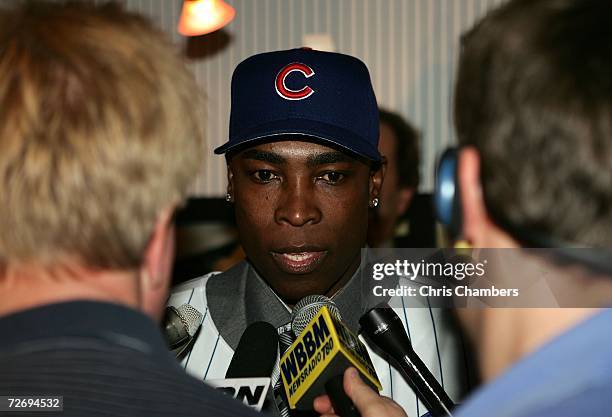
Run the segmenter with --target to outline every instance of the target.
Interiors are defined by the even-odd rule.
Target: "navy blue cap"
[[[242,145],[253,144],[279,136],[296,134],[306,136],[336,146],[373,161],[380,161],[380,155],[378,151],[379,125],[378,109],[368,70],[364,63],[358,59],[347,55],[301,48],[260,54],[247,58],[236,67],[232,77],[229,141],[215,150],[218,155]]]

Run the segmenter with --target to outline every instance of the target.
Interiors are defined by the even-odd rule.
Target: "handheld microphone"
[[[450,398],[413,349],[410,341],[406,334],[400,318],[388,305],[371,309],[359,319],[363,333],[370,339],[396,362],[405,379],[408,384],[434,417],[441,417],[452,416],[451,411],[455,406]]]
[[[340,311],[332,300],[327,297],[320,295],[313,295],[302,298],[295,306],[292,312],[292,329],[297,337],[302,332],[322,307],[327,307],[332,317],[341,322],[341,318]],[[343,374],[339,374],[333,376],[325,382],[324,387],[326,392],[330,399],[336,414],[342,417],[361,417],[361,415],[345,392],[343,386]],[[354,343],[351,339],[351,348],[355,348]]]
[[[326,390],[326,384],[335,377],[343,375],[345,369],[351,366],[357,368],[363,380],[374,389],[380,390],[381,386],[365,347],[357,337],[341,321],[339,311],[332,301],[323,296],[310,296],[303,299],[293,308],[292,329],[298,336],[282,357],[280,363],[282,381],[290,409],[313,411],[313,399],[327,392],[337,413],[345,417],[355,416],[357,411],[346,396],[341,385],[333,382],[329,384],[329,391]]]
[[[278,334],[276,328],[267,322],[258,321],[251,324],[245,329],[226,372],[226,378],[235,378],[270,377],[276,362],[278,347]]]
[[[203,320],[203,315],[195,308],[188,304],[184,304],[176,308],[172,306],[166,307],[163,322],[163,333],[171,351],[178,357],[183,353],[193,340],[194,336],[202,324]]]
[[[239,342],[225,375],[226,379],[210,380],[205,381],[210,385],[224,392],[258,411],[262,410],[270,384],[272,371],[275,365],[278,354],[278,334],[276,330],[271,324],[264,322],[255,322],[246,328]]]

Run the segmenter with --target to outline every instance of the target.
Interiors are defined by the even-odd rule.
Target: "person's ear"
[[[381,161],[380,166],[376,169],[371,169],[370,173],[369,196],[371,202],[374,198],[379,199],[387,167],[387,159],[385,156],[381,156]]]
[[[412,187],[401,186],[396,192],[397,196],[396,201],[396,214],[399,216],[403,215],[409,207],[416,193],[416,188]]]
[[[484,247],[484,234],[487,229],[488,219],[486,208],[484,201],[480,179],[480,158],[477,150],[473,147],[464,147],[459,151],[458,160],[458,167],[457,172],[460,192],[462,219],[462,237],[474,247]]]
[[[156,222],[153,232],[145,250],[143,262],[140,269],[139,282],[141,306],[141,310],[156,320],[159,320],[166,302],[171,279],[171,275],[174,258],[175,248],[175,230],[173,222],[173,217],[176,206],[173,205],[162,211]]]
[[[234,200],[234,183],[233,179],[234,177],[234,173],[232,168],[230,164],[228,164],[227,167],[227,182],[226,201],[231,202],[235,201]]]
[[[510,248],[519,247],[519,243],[514,240],[507,232],[497,226],[488,213],[481,184],[480,157],[475,147],[466,147],[461,150],[458,158],[458,178],[460,190],[463,221],[463,238],[470,246],[478,248]]]

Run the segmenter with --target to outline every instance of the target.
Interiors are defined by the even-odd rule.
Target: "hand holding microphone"
[[[405,332],[402,322],[392,309],[387,305],[369,310],[360,320],[361,330],[367,337],[392,358],[396,361],[406,381],[428,409],[431,415],[437,417],[452,416],[451,412],[454,407],[453,402],[412,348],[410,341]],[[349,370],[344,375],[344,390],[364,417],[406,417],[404,410],[392,400],[383,396],[379,396],[359,379],[354,377],[355,373]],[[334,417],[340,414],[327,397],[320,397],[315,400],[314,409],[325,417]]]
[[[360,318],[361,331],[396,362],[406,381],[418,397],[422,401],[433,416],[438,417],[452,416],[451,412],[455,406],[453,402],[413,349],[400,318],[389,306],[385,305],[370,310]]]
[[[349,398],[360,412],[362,417],[408,417],[403,408],[389,398],[380,395],[362,381],[356,369],[351,367],[346,370],[344,374],[343,381],[344,390]],[[314,406],[315,411],[322,415],[319,417],[345,417],[333,404],[328,397],[323,396],[315,399]]]
[[[309,296],[299,302],[294,308],[292,324],[293,331],[298,335],[295,341],[283,356],[280,363],[281,375],[290,408],[301,410],[312,410],[315,397],[326,393],[330,394],[338,409],[342,408],[341,415],[347,417],[359,415],[349,400],[348,402],[341,384],[333,380],[343,374],[345,369],[352,366],[358,369],[365,382],[380,391],[381,387],[366,349],[356,336],[341,322],[338,309],[326,296]]]
[[[326,307],[329,311],[331,317],[336,319],[341,323],[341,316],[337,307],[332,300],[324,296],[318,295],[312,295],[304,298],[297,303],[294,308],[292,314],[292,328],[296,336],[299,336],[305,329],[322,307]],[[337,413],[343,417],[362,417],[350,398],[346,395],[343,385],[343,376],[341,372],[328,378],[324,385],[325,391],[329,397],[333,406]],[[351,348],[355,346],[355,342],[350,341]]]

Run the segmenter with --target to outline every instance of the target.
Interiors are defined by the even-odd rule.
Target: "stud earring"
[[[232,202],[233,199],[231,194],[228,192],[226,195],[225,200],[228,202]]]
[[[373,198],[370,204],[370,207],[375,208],[379,205],[379,199],[377,198]]]

